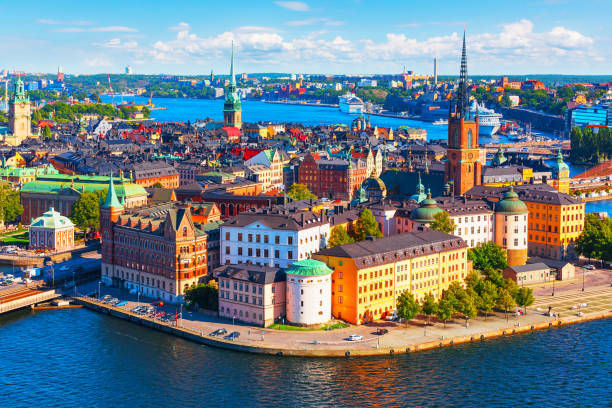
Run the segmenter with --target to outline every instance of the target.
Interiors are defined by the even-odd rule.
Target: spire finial
[[[235,85],[236,84],[234,72],[234,42],[232,39],[231,56],[230,76],[230,81],[231,85]]]
[[[466,33],[464,28],[463,39],[462,52],[460,74],[459,83],[457,93],[457,111],[461,118],[467,118],[468,106],[467,79],[467,63],[466,40]]]

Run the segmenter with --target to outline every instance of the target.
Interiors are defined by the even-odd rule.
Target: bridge
[[[38,303],[45,302],[61,296],[55,289],[43,290],[36,286],[28,287],[24,284],[17,284],[0,290],[0,314],[32,306]]]

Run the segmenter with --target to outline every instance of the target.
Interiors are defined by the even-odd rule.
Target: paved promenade
[[[80,298],[91,307],[102,310],[108,313],[178,335],[210,345],[258,353],[304,356],[339,356],[374,355],[411,352],[525,332],[612,316],[612,287],[608,284],[599,286],[590,286],[583,292],[579,289],[567,289],[552,296],[548,294],[537,296],[534,305],[527,309],[527,314],[519,316],[510,313],[507,318],[501,312],[471,319],[467,328],[464,319],[458,317],[444,324],[431,318],[432,325],[425,325],[426,319],[422,315],[407,324],[381,321],[370,324],[326,331],[319,330],[305,331],[281,331],[243,325],[218,317],[213,313],[202,313],[183,310],[183,318],[167,323],[134,314],[129,310],[139,304],[135,297],[117,289],[103,288],[102,295],[109,293],[123,300],[128,300],[128,304],[119,308],[110,307],[92,299]],[[228,341],[207,335],[221,327],[229,332],[237,331],[241,334],[237,341]],[[351,342],[346,339],[353,334],[364,336],[362,341]],[[179,312],[175,306],[167,306],[160,309],[173,314]],[[374,334],[378,328],[385,328],[389,332],[381,336]],[[140,304],[150,304],[153,300],[140,297]],[[546,316],[550,306],[555,316]]]

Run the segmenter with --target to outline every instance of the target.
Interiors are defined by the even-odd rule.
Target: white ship
[[[473,118],[477,112],[479,120],[479,134],[482,135],[492,136],[498,131],[501,125],[500,119],[502,118],[502,114],[496,113],[493,109],[489,109],[484,106],[484,104],[478,104],[476,100],[474,100],[470,108],[470,113]]]
[[[353,114],[360,114],[364,112],[364,103],[360,98],[349,92],[349,93],[339,97],[339,108],[341,112]]]

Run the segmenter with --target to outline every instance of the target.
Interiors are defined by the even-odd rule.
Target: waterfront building
[[[502,199],[495,204],[495,242],[505,250],[507,257],[508,266],[524,265],[527,259],[528,247],[527,239],[528,219],[529,211],[524,202],[519,199],[518,195],[511,186],[509,190],[505,192]]]
[[[456,100],[453,111],[449,112],[448,125],[448,137],[447,160],[445,166],[445,181],[451,183],[453,194],[462,195],[475,185],[481,185],[481,172],[482,164],[480,160],[478,116],[472,116],[470,112],[467,77],[467,63],[465,35],[464,31],[460,76]]]
[[[330,320],[332,311],[331,303],[332,293],[331,289],[332,285],[332,280],[331,276],[333,272],[324,262],[312,259],[305,259],[294,263],[285,271],[286,275],[286,312],[287,320],[293,324],[306,326],[311,325],[324,324]]]
[[[242,128],[241,111],[242,113],[240,96],[237,91],[237,87],[234,72],[234,52],[233,41],[232,44],[231,62],[230,71],[230,82],[228,87],[223,110],[224,120],[224,127],[233,127],[238,129]]]
[[[611,124],[612,119],[608,117],[608,107],[601,105],[580,105],[566,112],[567,131],[576,126],[580,127],[591,126],[605,126]]]
[[[275,319],[284,317],[286,312],[285,301],[285,272],[279,268],[249,264],[241,264],[237,265],[224,265],[213,271],[219,282],[219,316],[265,327],[274,323]]]
[[[79,198],[83,192],[101,192],[108,188],[108,177],[98,176],[74,176],[62,174],[44,174],[37,176],[35,180],[25,184],[21,189],[20,193],[21,203],[24,208],[22,219],[27,220],[38,217],[43,214],[46,209],[53,207],[63,215],[69,217],[72,212],[72,206]],[[134,183],[127,179],[121,178],[114,178],[116,192],[124,204],[126,208],[138,207],[147,204],[147,192],[143,187]]]
[[[19,76],[15,83],[14,94],[9,103],[8,117],[9,123],[8,132],[5,136],[4,142],[9,145],[14,146],[18,146],[26,139],[34,136],[31,131],[31,106],[29,96],[26,95],[23,82]]]
[[[171,203],[129,209],[119,201],[112,176],[111,177],[105,202],[100,209],[100,217],[102,240],[101,280],[106,285],[138,291],[142,294],[172,303],[181,303],[187,289],[198,282],[207,275],[207,235],[198,224],[193,221],[192,211],[198,205]]]
[[[414,294],[418,301],[422,301],[428,293],[438,299],[453,281],[462,283],[471,269],[471,262],[467,258],[467,246],[463,239],[437,231],[427,230],[415,233],[407,233],[345,245],[323,250],[313,256],[314,259],[321,260],[334,270],[332,277],[332,313],[334,317],[356,324],[360,324],[383,318],[395,310],[397,297],[406,290]]]
[[[74,225],[71,220],[63,216],[52,207],[41,216],[31,221],[29,228],[29,250],[66,251],[71,250],[74,246]]]
[[[295,261],[306,259],[326,246],[329,238],[330,225],[326,215],[309,211],[288,210],[283,208],[271,208],[258,211],[243,212],[225,222],[221,227],[221,264],[229,264],[250,263],[284,268],[288,267]]]
[[[354,193],[368,176],[367,171],[367,164],[365,160],[361,159],[318,159],[311,153],[305,157],[298,170],[298,175],[299,183],[304,184],[317,196],[350,201],[353,197]]]

